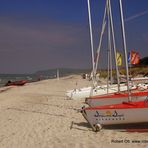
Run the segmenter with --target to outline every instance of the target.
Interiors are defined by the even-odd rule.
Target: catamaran
[[[66,92],[66,97],[70,99],[79,99],[88,97],[93,96],[105,94],[110,93],[118,92],[119,90],[119,85],[118,70],[117,63],[116,66],[117,82],[118,84],[110,84],[99,86],[93,84],[96,83],[95,78],[94,80],[94,75],[96,74],[98,62],[100,51],[101,46],[102,42],[103,35],[105,28],[106,24],[107,12],[107,6],[108,8],[107,2],[106,2],[104,14],[102,28],[99,44],[97,51],[96,58],[96,62],[93,61],[95,61],[94,58],[93,41],[92,31],[91,18],[90,9],[90,5],[89,0],[88,1],[88,8],[90,31],[91,46],[92,56],[92,61],[93,69],[92,73],[93,85],[89,87],[82,87],[84,88],[70,90]],[[108,55],[110,56],[108,59],[108,65],[110,64],[111,70],[111,81],[112,79],[112,66],[111,47],[110,40],[111,32],[110,34],[110,29],[109,27],[108,37],[109,35],[108,44],[109,51]],[[113,24],[111,23],[111,27],[113,42],[114,49],[114,53],[116,53],[115,39],[114,34]],[[124,84],[120,84],[120,91],[126,91],[127,89],[126,85]],[[131,84],[131,89],[135,89],[137,87],[132,85]],[[110,25],[107,26],[110,27]],[[111,21],[112,22],[112,18]],[[110,63],[109,62],[110,60]],[[109,72],[109,69],[108,70]]]
[[[67,98],[76,100],[77,99],[87,98],[92,96],[96,96],[110,93],[114,93],[118,92],[118,88],[117,84],[113,84],[108,86],[106,85],[99,86],[93,87],[85,87],[83,88],[70,90],[66,92],[66,96]],[[124,84],[120,84],[120,89],[121,93],[123,91],[127,91],[127,86]],[[131,85],[130,89],[133,90],[137,88],[137,86],[135,85]]]
[[[99,86],[93,85],[89,87],[78,88],[67,91],[66,94],[65,94],[68,99],[75,99],[73,100],[88,98],[88,97],[102,95],[110,93],[114,93],[119,92],[119,88],[120,90],[120,92],[125,91],[127,91],[127,85],[123,84],[120,84],[119,79],[119,73],[117,63],[115,59],[116,72],[117,78],[117,84],[110,84],[109,85],[108,80],[106,85]],[[108,42],[109,54],[107,55],[111,56],[111,34],[112,36],[114,53],[116,58],[116,48],[114,32],[113,22],[111,8],[109,11],[108,0],[106,2],[104,14],[103,19],[102,28],[99,45],[97,51],[96,57],[96,61],[94,64],[93,47],[93,42],[91,22],[90,7],[89,0],[88,1],[88,12],[89,16],[90,34],[91,42],[92,56],[93,70],[92,74],[95,74],[97,70],[98,61],[100,53],[100,50],[102,42],[103,34],[105,29],[106,23],[106,17],[108,20]],[[139,85],[134,85],[131,83],[129,87],[130,87],[130,90],[134,90],[139,87],[139,89],[143,89],[145,84]],[[112,62],[111,62],[112,57],[109,57],[108,60],[108,79],[109,77],[109,64],[110,66],[111,72],[110,76],[112,80]],[[135,78],[134,80],[136,80]]]
[[[124,102],[117,104],[108,105],[104,106],[100,106],[92,107],[82,108],[81,112],[83,116],[88,122],[91,126],[94,131],[98,131],[101,130],[102,126],[105,125],[122,124],[137,123],[141,123],[148,122],[147,113],[148,115],[148,103],[147,98],[145,101],[131,102]],[[148,96],[148,93],[147,94]]]
[[[127,79],[127,94],[123,94],[124,96],[128,96],[128,101],[122,102],[123,103],[105,105],[101,106],[89,107],[83,107],[81,111],[81,112],[83,116],[88,122],[91,126],[94,131],[97,131],[101,129],[103,125],[123,124],[135,123],[139,123],[148,122],[148,116],[147,118],[148,110],[148,90],[144,92],[143,94],[143,92],[131,93],[129,87],[129,80],[128,69],[127,58],[126,45],[125,34],[123,17],[122,2],[122,0],[119,0],[120,10],[121,23],[122,31],[123,44],[125,56],[126,73]],[[133,99],[139,96],[139,95],[144,97],[145,95],[145,100],[139,101],[133,101]],[[109,8],[110,6],[110,0],[108,0],[109,4]],[[111,95],[108,95],[108,100],[110,96]],[[115,96],[112,97],[115,98]]]

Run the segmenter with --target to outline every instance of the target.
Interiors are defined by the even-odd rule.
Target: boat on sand
[[[9,80],[5,85],[6,86],[22,86],[26,84],[28,82],[26,80],[14,81],[13,82]]]

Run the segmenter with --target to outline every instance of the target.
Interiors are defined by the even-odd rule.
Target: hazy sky
[[[87,0],[0,0],[0,73],[31,73],[40,70],[63,67],[68,68],[91,68],[91,55],[89,31],[87,8]],[[123,4],[125,23],[128,50],[133,49],[139,52],[141,57],[148,56],[148,0],[123,0]],[[101,26],[105,0],[90,0],[91,3],[93,30],[95,49],[98,47],[99,35],[101,30]],[[121,51],[121,40],[120,23],[118,5],[118,0],[112,0],[113,17],[115,24],[115,28],[117,44],[117,48]],[[105,40],[102,49],[100,62],[105,68],[105,59],[107,55]]]

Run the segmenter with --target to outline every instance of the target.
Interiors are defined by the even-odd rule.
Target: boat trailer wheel
[[[96,133],[97,132],[101,130],[102,129],[102,125],[100,124],[95,124],[94,128],[95,126],[95,129]]]

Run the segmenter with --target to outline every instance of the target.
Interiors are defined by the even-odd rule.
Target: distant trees
[[[140,59],[140,61],[139,65],[142,66],[148,66],[148,57],[143,57],[145,58]]]

